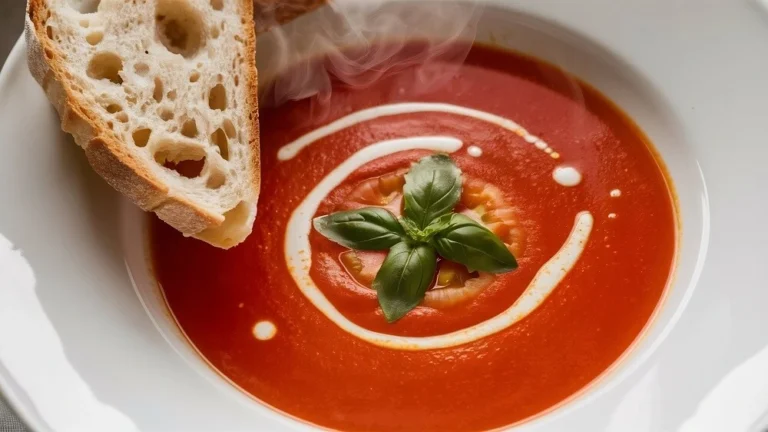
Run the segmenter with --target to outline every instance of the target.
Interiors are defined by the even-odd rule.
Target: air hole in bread
[[[236,87],[239,86],[239,75],[235,75],[234,78],[234,84]]]
[[[213,9],[219,11],[223,9],[223,0],[211,0],[211,5]]]
[[[149,73],[150,69],[149,65],[145,63],[138,63],[134,65],[134,72],[140,76],[145,76]]]
[[[227,106],[226,91],[225,87],[221,84],[218,84],[212,88],[209,95],[209,105],[211,109],[220,110],[226,110]]]
[[[226,177],[221,171],[217,170],[213,170],[209,175],[206,182],[206,186],[211,189],[218,189],[226,183]]]
[[[168,92],[167,96],[169,100],[174,101],[175,101],[177,97],[177,93],[175,90],[171,90],[173,91]]]
[[[205,44],[204,23],[200,12],[191,5],[188,0],[158,0],[156,7],[156,31],[158,39],[170,52],[189,58],[194,57]]]
[[[195,119],[190,119],[185,121],[181,129],[181,134],[187,137],[192,138],[197,137],[199,133]]]
[[[194,83],[198,81],[200,79],[201,75],[198,71],[193,71],[190,75],[190,79],[189,77],[190,82]]]
[[[211,135],[211,139],[212,143],[218,147],[220,154],[224,160],[229,160],[229,156],[228,139],[226,133],[220,127]]]
[[[226,118],[223,122],[223,126],[224,130],[225,131],[228,138],[232,139],[236,138],[237,134],[236,128],[235,127],[231,120],[227,119]]]
[[[217,26],[212,26],[210,30],[211,37],[214,39],[217,39],[220,35],[220,31]]]
[[[90,26],[90,22],[87,20],[81,20],[79,24],[80,24],[80,26],[84,28],[88,28]]]
[[[137,147],[145,147],[147,144],[152,133],[152,130],[147,128],[141,128],[143,129],[138,129],[133,132],[132,136],[134,143]]]
[[[101,0],[67,0],[70,7],[83,14],[88,14],[97,12]]]
[[[115,118],[122,123],[126,123],[129,121],[129,117],[125,112],[121,112],[116,114]]]
[[[104,35],[104,33],[100,31],[95,31],[90,33],[86,36],[86,40],[89,44],[93,46],[97,45],[101,42],[102,42]]]
[[[174,115],[173,111],[169,108],[165,107],[166,108],[161,108],[158,110],[158,114],[163,121],[168,121],[173,120],[174,116]]]
[[[171,162],[169,161],[163,164],[163,167],[175,171],[182,176],[188,178],[194,178],[199,177],[202,171],[205,164],[205,160],[204,158],[201,160],[188,160],[177,162]]]
[[[185,143],[170,140],[166,140],[158,143],[154,156],[155,161],[160,165],[168,169],[175,171],[184,177],[191,178],[199,177],[205,164],[205,152],[203,148]]]
[[[97,79],[106,79],[116,84],[122,84],[123,81],[119,74],[123,69],[123,63],[121,57],[114,53],[110,52],[100,52],[93,56],[89,63],[87,73],[90,78]]]
[[[162,102],[164,95],[164,88],[163,81],[158,77],[157,76],[154,80],[155,89],[154,87],[153,97],[157,103]]]
[[[53,39],[54,38],[54,34],[53,27],[51,26],[47,26],[46,29],[46,33],[49,39]]]
[[[106,109],[108,113],[113,114],[123,111],[123,108],[119,104],[113,103],[106,106]]]

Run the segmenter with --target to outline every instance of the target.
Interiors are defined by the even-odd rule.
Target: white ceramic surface
[[[479,22],[478,39],[527,52],[565,68],[601,90],[630,114],[652,139],[669,168],[679,194],[682,223],[681,252],[675,283],[648,331],[616,366],[577,396],[548,413],[519,427],[524,431],[722,431],[761,430],[768,408],[768,277],[767,181],[765,172],[768,130],[768,56],[763,54],[768,43],[768,10],[758,2],[742,1],[589,0],[578,2],[566,0],[514,1],[490,0]],[[26,69],[23,43],[18,44],[0,77],[0,324],[0,388],[16,410],[35,430],[85,431],[90,430],[203,431],[290,430],[308,428],[251,400],[213,372],[185,341],[167,315],[145,265],[142,240],[143,219],[137,210],[120,199],[88,166],[81,151],[59,131],[57,116]],[[266,59],[275,41],[266,36],[259,41]],[[269,64],[262,69],[262,78],[269,76]],[[318,16],[303,18],[307,26]]]

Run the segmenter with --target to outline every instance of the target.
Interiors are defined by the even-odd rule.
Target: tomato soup
[[[676,218],[672,191],[661,164],[642,133],[620,111],[597,92],[555,68],[531,58],[474,45],[462,67],[439,63],[404,68],[362,89],[334,83],[330,101],[304,100],[261,111],[262,188],[254,231],[244,244],[225,252],[185,237],[153,218],[150,243],[154,270],[171,312],[190,341],[215,369],[256,399],[298,419],[324,427],[345,430],[479,430],[511,425],[546,411],[585,387],[614,363],[639,336],[659,304],[673,272],[676,249]],[[495,233],[517,258],[518,269],[504,274],[486,274],[440,260],[437,276],[422,303],[393,324],[384,319],[371,283],[387,252],[348,250],[312,230],[311,219],[341,210],[378,206],[399,214],[402,208],[403,175],[420,157],[447,152],[463,174],[462,196],[455,210],[470,216]],[[423,86],[423,73],[451,75],[441,86]]]

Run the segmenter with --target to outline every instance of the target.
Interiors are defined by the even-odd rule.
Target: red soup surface
[[[676,247],[676,226],[673,199],[665,174],[644,136],[620,111],[598,93],[552,67],[527,57],[474,45],[463,66],[435,63],[401,70],[362,89],[334,83],[330,101],[305,100],[261,111],[262,189],[254,231],[245,243],[226,252],[185,237],[155,219],[150,229],[154,270],[173,314],[190,341],[215,368],[250,395],[290,415],[321,426],[346,430],[476,430],[510,425],[547,410],[583,388],[613,364],[641,333],[658,305],[673,271]],[[545,300],[519,321],[492,334],[453,347],[407,350],[376,345],[343,329],[310,301],[294,280],[286,258],[286,227],[295,209],[328,174],[362,148],[388,139],[443,135],[460,139],[464,146],[450,155],[464,175],[463,196],[457,210],[474,216],[499,235],[518,258],[519,269],[503,275],[470,274],[463,267],[441,262],[439,278],[423,303],[395,324],[386,323],[370,284],[385,253],[349,251],[314,232],[309,233],[311,267],[306,269],[316,287],[345,318],[362,328],[388,335],[419,337],[442,335],[483,323],[511,307],[547,261],[557,253],[571,233],[576,215],[588,211],[595,221],[580,257]],[[434,152],[415,149],[388,154],[362,164],[323,197],[315,216],[346,209],[375,205],[399,211],[402,194],[402,175],[415,160]],[[359,121],[313,142],[289,159],[277,157],[280,148],[305,134],[358,111],[403,102],[431,102],[459,108],[453,112],[397,112]],[[510,119],[526,130],[528,135],[465,113],[464,107]],[[424,86],[425,71],[432,75],[451,74],[440,86]]]

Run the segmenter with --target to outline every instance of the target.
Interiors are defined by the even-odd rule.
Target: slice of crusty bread
[[[60,114],[63,130],[73,135],[77,144],[83,148],[93,168],[111,185],[142,208],[156,213],[160,218],[183,233],[227,249],[243,241],[252,231],[260,183],[255,42],[252,0],[28,0],[26,36],[30,70]]]

